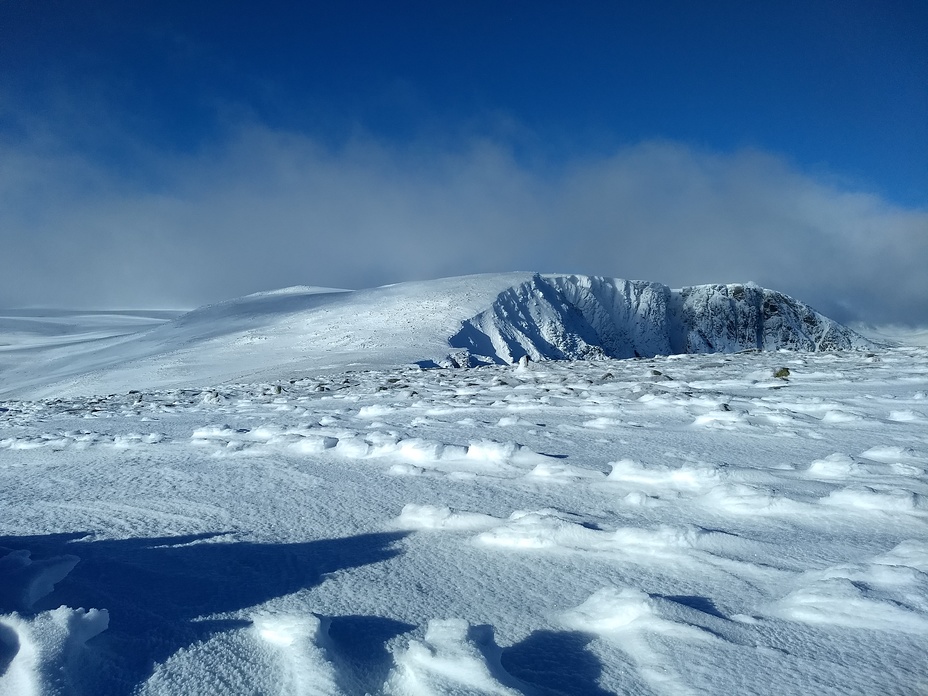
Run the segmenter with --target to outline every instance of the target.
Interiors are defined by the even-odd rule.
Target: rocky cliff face
[[[543,276],[537,273],[528,281],[503,291],[488,309],[463,322],[460,331],[448,341],[459,350],[456,363],[514,363],[524,356],[534,359],[569,359],[651,357],[657,355],[787,349],[809,351],[845,350],[871,347],[871,342],[787,295],[750,284],[706,285],[673,290],[659,283],[584,276]]]

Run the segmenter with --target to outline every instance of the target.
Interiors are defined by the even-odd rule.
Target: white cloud
[[[581,158],[557,165],[529,166],[514,158],[505,142],[473,138],[451,147],[424,142],[398,147],[362,137],[334,151],[305,136],[249,126],[222,145],[192,156],[153,155],[144,159],[144,177],[125,177],[76,156],[25,145],[0,147],[0,305],[185,306],[294,283],[355,287],[445,275],[508,270],[564,271],[656,280],[674,285],[752,280],[788,292],[841,319],[928,322],[928,211],[905,209],[802,173],[774,155],[753,151],[724,154],[704,152],[674,142],[647,142],[598,158]]]

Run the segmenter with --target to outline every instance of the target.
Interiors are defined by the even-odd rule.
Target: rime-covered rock
[[[450,345],[495,363],[514,363],[526,354],[533,359],[570,359],[649,357],[657,355],[787,349],[809,351],[846,350],[872,347],[870,341],[789,296],[751,284],[703,285],[673,290],[659,283],[599,277],[535,274],[530,280],[502,291],[489,308],[462,323],[460,331],[449,339]]]
[[[194,388],[201,394],[220,385],[247,381],[279,386],[296,378],[347,369],[364,370],[415,364],[421,367],[474,367],[486,364],[512,364],[521,360],[628,358],[675,354],[787,349],[812,351],[872,348],[872,343],[788,296],[753,285],[706,285],[673,290],[659,283],[587,276],[514,272],[456,277],[348,291],[303,286],[254,294],[206,306],[135,333],[125,329],[102,339],[93,331],[65,343],[36,336],[34,349],[0,353],[0,394],[31,398],[135,392],[155,388]],[[145,405],[134,393],[128,403],[134,409]]]

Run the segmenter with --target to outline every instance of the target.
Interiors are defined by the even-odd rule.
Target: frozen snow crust
[[[422,366],[468,366],[515,363],[525,355],[534,360],[651,357],[658,355],[774,350],[830,351],[873,347],[871,342],[787,296],[752,285],[709,285],[673,290],[661,284],[587,276],[513,273],[459,277],[351,291],[302,286],[252,295],[201,308],[145,332],[63,346],[49,340],[42,350],[0,351],[0,394],[28,397],[115,393],[136,389],[199,386],[264,379],[285,379],[326,371],[418,364]],[[21,356],[19,363],[3,364],[15,355]]]
[[[815,695],[924,694],[928,681],[928,349],[897,348],[844,352],[764,352],[733,355],[681,355],[626,360],[550,361],[460,369],[391,368],[325,372],[284,380],[0,402],[0,693],[5,696],[266,694],[587,696],[708,694]]]

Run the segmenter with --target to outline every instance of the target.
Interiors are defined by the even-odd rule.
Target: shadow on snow
[[[566,631],[539,630],[533,632],[520,642],[502,650],[500,662],[505,671],[530,687],[522,692],[539,696],[616,696],[613,692],[605,690],[599,686],[598,681],[603,671],[601,661],[587,648],[594,636],[578,632]]]
[[[106,609],[109,613],[109,628],[92,640],[94,654],[107,657],[98,669],[82,669],[81,682],[91,670],[96,683],[75,685],[95,694],[129,694],[150,676],[155,663],[162,662],[182,648],[208,638],[211,634],[249,625],[249,621],[233,619],[202,620],[198,617],[239,611],[320,584],[327,574],[387,560],[399,554],[393,545],[404,533],[382,533],[298,543],[264,543],[228,541],[219,533],[172,537],[113,540],[94,540],[84,532],[23,537],[0,537],[0,560],[10,551],[29,550],[33,564],[8,573],[0,569],[0,613],[18,611],[27,616],[61,606]],[[46,572],[48,565],[72,565],[76,556],[81,560],[59,581],[52,592],[29,606],[28,588],[34,585],[35,573]],[[0,675],[8,668],[19,647],[17,636],[0,634]],[[371,625],[375,633],[397,628]]]

